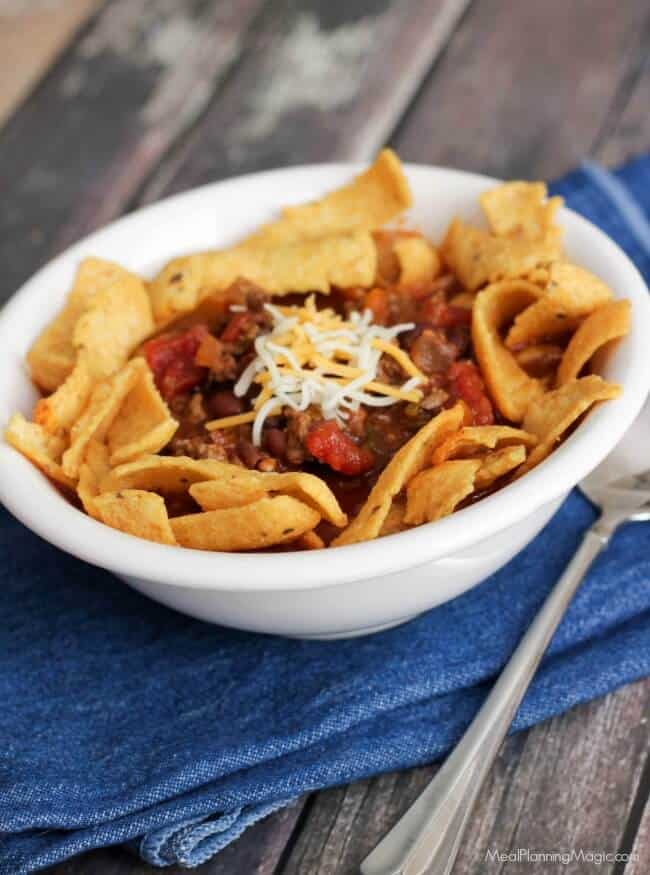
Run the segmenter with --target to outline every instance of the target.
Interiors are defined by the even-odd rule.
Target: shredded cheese
[[[260,445],[265,419],[286,407],[302,412],[312,405],[320,407],[324,418],[333,419],[342,424],[361,404],[369,406],[387,406],[403,401],[418,403],[423,394],[416,387],[427,380],[404,351],[393,342],[399,334],[414,327],[412,322],[386,327],[372,323],[372,312],[353,312],[347,321],[330,309],[317,310],[312,295],[303,307],[264,305],[274,322],[270,332],[257,336],[254,345],[256,356],[243,372],[234,388],[235,396],[244,397],[255,383],[262,387],[249,412],[211,421],[205,426],[211,430],[253,422],[252,437],[254,444]],[[382,354],[390,355],[410,378],[400,386],[389,385],[375,379]]]
[[[405,351],[391,343],[375,338],[372,343],[373,347],[382,351],[389,355],[401,366],[404,371],[412,377],[416,377],[423,381],[427,380],[422,373],[416,366]]]
[[[255,410],[218,419],[206,423],[206,429],[213,430],[219,428],[228,428],[248,423],[254,421],[257,414]]]

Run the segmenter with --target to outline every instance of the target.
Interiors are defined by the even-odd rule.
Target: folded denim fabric
[[[4,511],[0,511],[1,588],[0,681],[0,872],[12,875],[31,872],[92,848],[125,842],[153,865],[198,865],[236,838],[250,824],[306,792],[435,760],[456,742],[594,517],[593,507],[575,490],[540,536],[502,570],[466,594],[398,628],[365,638],[332,642],[297,641],[218,628],[182,616],[143,598],[105,571],[88,566],[38,539]],[[515,720],[514,729],[522,729],[650,673],[650,526],[624,527],[590,573],[561,626]],[[648,280],[650,276],[650,157],[643,157],[612,173],[588,162],[551,187],[573,208],[600,226],[624,248]]]

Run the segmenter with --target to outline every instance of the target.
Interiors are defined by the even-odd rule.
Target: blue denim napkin
[[[198,865],[236,838],[248,825],[305,792],[427,762],[443,755],[457,740],[595,515],[589,503],[575,491],[539,537],[504,569],[467,594],[399,628],[366,638],[334,642],[303,642],[226,630],[194,621],[148,601],[105,572],[81,563],[40,540],[0,510],[0,723],[0,872],[21,875],[94,847],[126,842],[153,864]],[[590,574],[565,619],[514,723],[519,730],[650,673],[650,526],[638,525],[624,528]],[[553,186],[569,203],[616,238],[650,280],[650,155],[611,173],[588,163]]]

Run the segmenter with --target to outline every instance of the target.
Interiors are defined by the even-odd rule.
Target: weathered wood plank
[[[467,5],[469,0],[365,0],[355,3],[326,0],[277,0],[270,5],[249,52],[187,143],[169,158],[143,193],[143,201],[151,201],[170,191],[176,191],[230,175],[277,166],[314,161],[368,158],[384,142],[410,101],[428,68],[439,54]]]
[[[305,802],[304,798],[292,806],[276,812],[248,829],[242,838],[202,865],[192,870],[199,875],[269,875],[273,875],[286,845],[299,819]],[[120,848],[107,848],[82,855],[46,870],[51,875],[119,875],[154,875],[161,872],[159,868],[148,865]],[[173,866],[164,869],[166,875],[181,875],[188,872],[186,868]]]
[[[200,875],[233,875],[240,872],[249,875],[272,875],[277,871],[278,865],[287,844],[298,827],[302,811],[307,801],[306,796],[291,807],[275,813],[252,827],[238,840],[195,871]],[[179,869],[177,875],[183,875]]]
[[[623,837],[627,816],[636,794],[647,755],[647,734],[641,722],[650,707],[650,682],[646,681],[630,686],[618,693],[571,711],[560,719],[535,727],[526,737],[515,775],[508,784],[499,788],[501,799],[497,811],[489,795],[485,795],[465,842],[458,863],[458,875],[482,872],[487,850],[509,851],[528,848],[532,851],[587,852],[601,851],[616,853]],[[549,875],[564,873],[576,875],[585,871],[585,860],[578,857],[567,863],[560,861],[543,863],[543,871]],[[489,869],[499,873],[512,871],[507,862]],[[602,864],[601,872],[614,872],[614,863]],[[493,818],[488,834],[483,819]]]
[[[650,708],[650,680],[629,687],[508,739],[481,793],[453,875],[480,875],[513,871],[517,866],[485,861],[488,848],[506,852],[520,848],[535,850],[618,850],[630,804],[636,792],[647,750],[647,724],[641,723]],[[288,860],[278,875],[353,875],[363,858],[409,806],[435,772],[434,766],[384,776],[320,794],[315,800]],[[583,860],[571,864],[545,862],[536,870],[548,875],[585,872]],[[613,873],[613,866],[602,865],[598,871]]]
[[[86,875],[91,872],[95,875],[152,875],[159,870],[144,863],[133,855],[118,847],[114,847],[92,852],[75,857],[63,863],[44,870],[47,875]]]
[[[542,3],[522,3],[517,0],[488,0],[474,4],[451,41],[436,70],[392,140],[405,159],[452,166],[502,176],[552,178],[572,167],[591,149],[630,70],[636,70],[647,53],[646,32],[649,11],[645,0],[626,0],[613,6],[610,0],[548,0]]]
[[[0,133],[0,160],[3,208],[0,218],[0,259],[3,265],[3,299],[58,249],[120,213],[172,143],[192,126],[237,58],[248,27],[266,0],[239,0],[235,3],[221,3],[216,0],[115,0],[100,12],[87,33],[67,54]]]
[[[400,772],[393,772],[346,786],[323,791],[314,798],[305,821],[285,864],[276,875],[326,875],[340,875],[357,872],[361,861],[415,799],[438,769],[436,765]]]
[[[51,0],[45,3],[34,0],[9,0],[0,6],[0,80],[2,87],[0,94],[0,126],[16,108],[82,26],[99,7],[103,0]]]
[[[650,78],[650,62],[646,53],[641,69],[635,72],[639,75],[632,77],[628,87],[622,89],[617,102],[594,146],[593,153],[596,158],[609,166],[615,166],[640,153],[647,152],[650,148]],[[650,44],[650,32],[644,36],[646,46]]]
[[[620,866],[620,871],[627,875],[647,875],[650,864],[650,768],[646,768],[645,781],[642,790],[645,797],[645,803],[634,841],[630,849],[624,846],[620,849],[623,853],[630,853],[630,858],[624,868]],[[648,720],[647,715],[644,719],[647,733]],[[619,875],[618,870],[614,875]]]

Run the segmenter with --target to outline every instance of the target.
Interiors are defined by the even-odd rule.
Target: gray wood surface
[[[445,164],[504,176],[557,177],[587,154],[613,165],[650,146],[650,69],[647,62],[650,22],[647,0],[546,0],[542,3],[513,0],[253,0],[108,0],[0,130],[3,206],[0,216],[0,254],[4,268],[3,299],[59,249],[123,212],[163,195],[236,173],[310,161],[367,158],[387,140],[408,160]],[[596,870],[611,875],[646,875],[650,870],[650,831],[648,733],[650,682],[644,680],[508,739],[480,799],[454,875],[523,871],[516,864],[484,861],[486,849],[635,851],[639,863],[605,863]],[[196,871],[202,875],[349,875],[435,772],[433,765],[320,792],[250,828],[237,842]],[[51,875],[142,875],[156,871],[120,849],[104,849],[54,867]],[[548,875],[592,871],[587,864],[533,863],[523,870]]]
[[[628,90],[647,67],[648,35],[648,4],[643,0],[626,0],[617,4],[607,0],[548,0],[524,4],[515,0],[484,0],[474,4],[450,41],[442,59],[422,89],[393,140],[404,159],[447,165],[509,178],[555,178],[570,169],[616,126],[628,103]],[[647,137],[637,148],[648,148]]]

